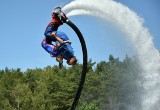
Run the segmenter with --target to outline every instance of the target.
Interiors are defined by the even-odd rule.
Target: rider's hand
[[[53,31],[50,35],[51,36],[56,37],[56,35]]]
[[[72,43],[71,40],[66,40],[68,41],[64,41],[64,43],[70,43],[71,44]]]

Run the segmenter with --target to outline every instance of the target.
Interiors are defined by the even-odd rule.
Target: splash
[[[160,108],[160,105],[158,104],[160,97],[159,92],[160,94],[160,73],[159,75],[160,69],[160,56],[158,51],[154,46],[152,39],[152,37],[149,32],[147,28],[144,27],[143,23],[143,19],[140,17],[133,11],[120,3],[116,2],[112,0],[75,0],[68,4],[63,8],[63,11],[67,13],[67,16],[84,15],[89,15],[103,19],[112,23],[120,29],[126,35],[125,37],[130,40],[131,43],[133,44],[139,59],[140,65],[141,65],[143,69],[143,73],[140,74],[144,77],[142,78],[140,82],[142,82],[142,86],[145,90],[142,96],[142,101],[141,105],[143,110],[155,110],[159,108]]]

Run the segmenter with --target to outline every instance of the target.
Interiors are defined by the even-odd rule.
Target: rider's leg
[[[56,57],[58,54],[59,53],[58,50],[55,50],[55,46],[50,44],[47,44],[45,40],[43,40],[41,44],[44,49],[52,56],[50,57]]]

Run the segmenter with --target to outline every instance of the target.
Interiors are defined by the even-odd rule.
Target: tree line
[[[80,77],[82,69],[82,64],[79,63],[72,67],[65,67],[61,70],[56,66],[48,66],[44,68],[28,69],[23,73],[20,68],[14,69],[8,69],[7,66],[4,70],[0,70],[0,110],[69,110],[75,95],[76,91],[78,87]],[[85,85],[80,98],[77,108],[77,110],[131,110],[132,107],[136,107],[137,109],[141,109],[140,102],[141,101],[140,96],[141,91],[139,85],[141,78],[140,74],[142,70],[138,64],[137,58],[133,57],[131,58],[126,55],[125,59],[122,61],[119,60],[119,58],[115,58],[110,54],[108,61],[102,61],[98,63],[94,62],[90,59],[88,62],[88,70],[86,78]]]

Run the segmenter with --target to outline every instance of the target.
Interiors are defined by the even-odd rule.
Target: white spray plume
[[[160,104],[157,104],[160,99],[160,94],[159,96],[160,90],[160,57],[159,52],[154,46],[152,39],[152,37],[149,32],[148,29],[143,26],[143,19],[136,14],[136,13],[120,3],[118,3],[112,0],[75,0],[68,4],[63,8],[63,11],[67,12],[67,16],[84,15],[89,15],[98,17],[111,22],[118,27],[119,27],[120,30],[126,34],[126,36],[134,46],[139,58],[141,66],[142,66],[143,70],[142,76],[144,77],[143,82],[143,87],[145,88],[145,92],[142,96],[143,100],[141,105],[142,105],[143,110],[152,110],[157,108],[158,109],[160,108]]]

